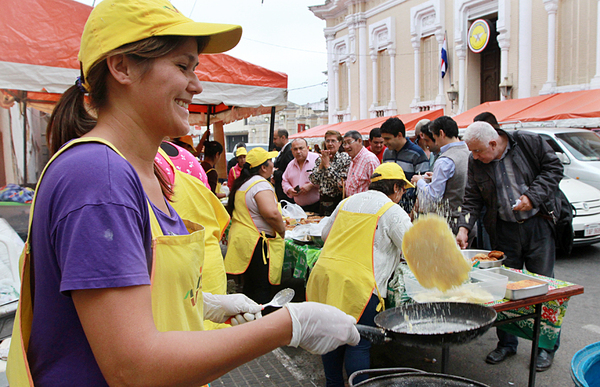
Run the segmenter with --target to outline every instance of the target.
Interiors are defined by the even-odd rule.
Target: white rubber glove
[[[216,295],[209,293],[203,293],[204,305],[204,318],[216,323],[224,323],[230,317],[232,317],[232,326],[235,319],[237,323],[247,322],[261,317],[261,313],[262,307],[258,304],[243,294],[220,295]],[[244,319],[244,313],[248,317]]]
[[[295,347],[299,346],[311,353],[321,355],[329,352],[344,344],[357,345],[360,340],[360,336],[355,326],[356,322],[355,318],[343,312],[335,307],[324,304],[313,302],[305,302],[303,303],[289,303],[285,305],[289,312],[293,323],[293,335],[289,346]]]

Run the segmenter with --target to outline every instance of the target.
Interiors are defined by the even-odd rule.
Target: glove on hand
[[[360,340],[360,336],[355,326],[356,322],[355,318],[341,311],[335,307],[324,304],[313,302],[305,302],[303,303],[289,303],[285,305],[289,312],[293,323],[293,332],[292,339],[289,346],[300,347],[312,353],[321,355],[329,352],[344,344],[357,345]]]
[[[224,323],[230,317],[232,317],[232,326],[235,319],[237,324],[248,321],[261,317],[261,306],[243,294],[221,295],[216,295],[208,293],[203,293],[204,303],[204,318],[216,323]],[[243,314],[247,314],[248,318],[244,318]],[[249,317],[251,313],[253,318]]]

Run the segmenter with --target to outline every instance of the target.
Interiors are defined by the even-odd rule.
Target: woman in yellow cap
[[[231,187],[233,186],[234,182],[240,175],[243,167],[246,161],[246,157],[248,153],[244,147],[238,147],[235,154],[237,162],[229,171],[228,175],[228,179],[227,183],[231,193]]]
[[[368,191],[351,196],[340,203],[325,223],[322,233],[325,243],[318,260],[310,275],[307,286],[307,300],[319,302],[335,306],[356,318],[360,324],[374,326],[374,317],[383,306],[383,301],[387,292],[387,283],[400,261],[402,241],[404,234],[412,225],[409,216],[398,204],[407,188],[413,188],[412,184],[407,180],[401,167],[395,163],[384,163],[374,170]],[[328,387],[335,386],[344,386],[343,369],[345,364],[347,375],[370,367],[370,341],[362,338],[358,346],[342,346],[322,356],[323,363]],[[365,375],[354,380],[358,383],[368,377]]]
[[[163,386],[199,386],[256,357],[283,345],[299,346],[321,354],[341,344],[359,342],[353,318],[331,307],[313,303],[293,304],[259,320],[221,330],[200,332],[204,316],[218,323],[241,313],[260,313],[261,307],[243,295],[211,295],[202,293],[202,266],[204,254],[204,227],[181,219],[168,202],[173,189],[152,162],[164,137],[181,137],[189,131],[187,106],[202,89],[194,71],[200,52],[214,53],[235,47],[241,36],[240,26],[197,23],[179,13],[168,0],[104,0],[92,11],[84,29],[79,56],[82,74],[76,85],[67,90],[55,108],[46,133],[53,156],[40,178],[34,199],[27,242],[21,262],[22,285],[7,367],[7,376],[11,386],[93,386],[122,385]]]
[[[228,248],[225,260],[225,268],[228,274],[242,274],[243,286],[243,293],[252,299],[260,303],[267,303],[274,293],[274,285],[280,284],[284,253],[284,242],[285,226],[277,200],[274,188],[269,181],[273,173],[274,166],[272,159],[278,155],[277,151],[268,152],[262,148],[254,148],[247,154],[244,165],[238,177],[231,188],[227,208],[232,217]]]

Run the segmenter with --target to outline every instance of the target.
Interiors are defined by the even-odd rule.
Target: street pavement
[[[536,387],[555,387],[574,386],[570,374],[572,357],[579,350],[589,344],[600,341],[600,310],[598,300],[600,296],[600,282],[598,278],[600,271],[600,243],[593,246],[578,248],[569,256],[559,256],[556,263],[555,276],[560,279],[584,286],[584,294],[571,298],[563,325],[560,348],[556,354],[552,368],[545,372],[536,373]],[[279,387],[325,386],[325,380],[320,357],[296,348],[284,347],[267,354],[232,371],[211,383],[211,387],[233,387],[250,386]],[[494,349],[497,341],[494,328],[484,335],[471,343],[451,348],[448,369],[450,374],[461,376],[494,387],[528,386],[528,369],[531,346],[529,341],[521,339],[517,355],[509,358],[502,363],[495,365],[486,364],[484,360],[488,352]],[[372,368],[407,367],[434,373],[441,371],[441,350],[407,347],[394,343],[372,347]],[[4,373],[0,372],[0,387],[8,386]],[[0,371],[5,364],[0,360]]]
[[[600,311],[597,300],[600,296],[600,282],[597,277],[600,272],[600,244],[592,246],[576,248],[570,256],[558,256],[555,271],[556,278],[584,286],[584,294],[571,298],[563,325],[560,348],[556,354],[552,368],[545,372],[536,372],[536,387],[574,386],[570,375],[572,357],[579,350],[589,344],[600,341]],[[301,349],[282,348],[233,371],[211,384],[211,386],[325,386],[324,374],[319,356],[309,354]],[[496,347],[497,340],[494,328],[472,343],[451,347],[448,368],[450,374],[461,376],[493,387],[516,386],[527,386],[531,341],[520,339],[518,354],[497,365],[488,365],[484,360],[487,354]],[[415,368],[428,372],[441,372],[441,350],[409,347],[394,343],[373,347],[372,354],[372,368],[399,367]],[[265,364],[274,364],[274,368],[280,370],[278,374],[265,371]],[[251,375],[251,379],[244,380],[244,375]]]

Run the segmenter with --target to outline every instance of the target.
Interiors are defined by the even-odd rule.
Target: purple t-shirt
[[[137,174],[131,164],[108,147],[99,143],[84,143],[73,147],[58,157],[48,168],[37,193],[30,239],[32,250],[35,281],[33,322],[28,357],[35,386],[107,386],[86,338],[70,295],[71,290],[150,285],[151,245],[151,232],[147,197]],[[153,207],[164,234],[187,234],[184,224],[174,210],[169,206],[171,216]]]

